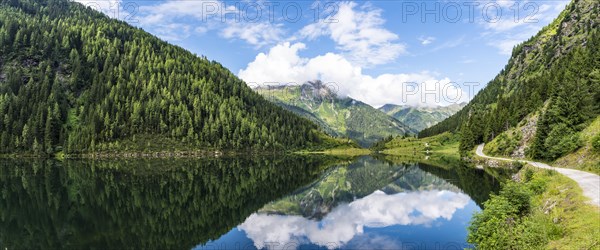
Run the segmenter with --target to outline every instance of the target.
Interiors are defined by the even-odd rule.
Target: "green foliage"
[[[474,216],[468,229],[469,233],[467,240],[479,249],[506,249],[533,248],[542,246],[547,243],[546,232],[541,226],[533,222],[527,216],[531,210],[531,202],[532,194],[528,187],[518,183],[512,182],[507,182],[498,195],[492,195],[490,199],[484,203],[485,209]]]
[[[524,177],[522,182],[510,182],[504,185],[499,195],[493,196],[484,203],[485,209],[474,216],[468,229],[468,241],[478,249],[551,249],[569,247],[575,249],[592,249],[597,243],[595,236],[600,230],[600,222],[590,219],[598,216],[598,211],[596,207],[586,204],[588,199],[583,197],[582,192],[576,183],[568,178],[550,170],[542,170],[531,167],[527,167],[519,173]]]
[[[195,55],[181,48],[169,44],[139,29],[120,21],[111,19],[78,3],[65,0],[0,0],[0,75],[7,77],[0,82],[0,153],[24,153],[49,154],[62,149],[69,153],[84,153],[104,150],[107,144],[119,149],[119,140],[133,140],[134,135],[148,135],[177,141],[192,148],[251,149],[291,149],[308,147],[320,144],[323,138],[314,124],[268,102],[220,64]]]
[[[483,212],[477,213],[473,216],[470,226],[468,227],[469,233],[467,240],[469,242],[476,245],[477,248],[482,249],[503,249],[510,245],[514,245],[514,238],[516,233],[515,224],[518,224],[517,210],[513,205],[508,198],[501,196],[492,196],[489,200],[484,203],[485,209]]]
[[[449,131],[462,133],[460,150],[465,151],[472,150],[475,145],[492,140],[505,131],[515,126],[529,114],[541,110],[546,110],[540,119],[534,141],[527,155],[533,158],[553,160],[577,149],[581,144],[578,140],[578,133],[584,128],[585,124],[600,114],[600,32],[598,19],[590,10],[595,1],[573,1],[567,9],[551,24],[529,40],[513,49],[513,54],[505,68],[477,94],[466,107],[454,115],[440,123],[419,133],[419,137],[426,137]],[[503,138],[500,150],[503,155],[513,147],[513,143]],[[566,30],[561,27],[571,27]]]
[[[525,182],[529,182],[533,178],[534,172],[531,168],[527,168],[524,172],[523,177]]]
[[[507,132],[503,132],[493,140],[485,145],[491,155],[497,155],[510,156],[519,145],[520,141],[522,137],[520,133],[512,134],[508,134]]]
[[[275,157],[199,159],[165,159],[114,161],[105,160],[101,161],[67,160],[60,162],[49,160],[0,160],[0,191],[3,195],[0,201],[0,239],[4,249],[62,249],[67,248],[90,249],[168,249],[193,248],[225,234],[267,203],[310,183],[321,175],[324,168],[336,160],[329,157],[293,156]]]
[[[600,134],[599,134],[595,136],[594,136],[592,140],[592,146],[596,151],[600,152]]]
[[[531,205],[530,204],[531,194],[529,190],[514,182],[507,182],[503,187],[499,195],[508,199],[515,211],[517,215],[522,216],[528,213],[530,210]]]

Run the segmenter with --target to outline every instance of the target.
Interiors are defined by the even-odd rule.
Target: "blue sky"
[[[125,0],[99,1],[95,0],[76,0],[102,11],[109,16],[124,20],[172,43],[221,63],[252,86],[263,85],[300,84],[306,81],[319,79],[336,89],[341,96],[349,96],[377,107],[387,103],[432,106],[467,101],[502,69],[509,58],[512,47],[536,34],[542,27],[550,23],[565,7],[568,1],[392,1],[385,0],[365,1],[245,1],[181,0],[151,1]]]

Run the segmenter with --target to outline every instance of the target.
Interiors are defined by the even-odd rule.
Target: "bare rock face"
[[[306,83],[301,86],[301,99],[311,100],[315,101],[320,102],[333,99],[337,97],[335,90],[333,90],[328,86],[323,83],[319,80],[314,81],[310,81]]]
[[[301,212],[304,217],[313,218],[317,218],[321,217],[329,211],[329,206],[326,205],[324,199],[318,191],[313,190],[302,199],[299,204]]]
[[[519,129],[522,136],[519,146],[515,149],[511,155],[512,158],[523,159],[525,158],[525,152],[536,133],[539,116],[535,116],[527,118],[527,123]]]

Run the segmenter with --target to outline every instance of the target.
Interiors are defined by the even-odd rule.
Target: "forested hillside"
[[[268,102],[220,64],[195,55],[181,48],[169,44],[139,29],[117,20],[110,19],[102,14],[77,3],[64,0],[0,0],[0,153],[23,153],[50,154],[60,151],[75,153],[116,150],[141,150],[162,138],[186,148],[253,149],[291,149],[315,145],[325,138],[316,125]],[[123,140],[138,146],[123,146]],[[141,138],[151,138],[140,143]]]
[[[459,104],[454,104],[447,106],[423,107],[415,106],[417,107],[410,106],[387,104],[378,109],[404,123],[408,126],[418,131],[421,131],[434,125],[440,122],[454,114],[463,108],[467,103],[461,103]]]
[[[422,131],[419,136],[425,137],[448,131],[460,132],[462,136],[461,143],[461,150],[471,150],[476,144],[489,141],[508,129],[516,126],[528,115],[539,116],[534,137],[525,152],[529,157],[548,160],[553,160],[580,147],[581,143],[579,132],[600,114],[600,2],[592,0],[573,0],[553,23],[543,29],[535,36],[514,48],[512,56],[504,69],[463,109],[455,115],[433,127]]]
[[[298,86],[267,86],[255,89],[256,91],[275,103],[297,114],[313,121],[321,126],[323,130],[334,136],[338,137],[349,138],[356,141],[363,147],[367,147],[380,140],[389,136],[396,136],[408,134],[416,134],[415,131],[396,119],[387,115],[383,112],[374,108],[369,105],[348,97],[338,97],[336,93],[320,81],[314,81]]]

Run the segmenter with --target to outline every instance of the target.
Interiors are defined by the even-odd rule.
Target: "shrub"
[[[581,141],[578,133],[577,133],[563,123],[558,123],[560,124],[554,126],[545,141],[546,147],[547,147],[546,158],[550,160],[554,160],[568,153],[572,152],[581,146]]]
[[[490,199],[484,203],[485,209],[481,212],[475,214],[468,228],[468,242],[474,244],[479,249],[501,249],[514,244],[512,241],[514,233],[514,227],[518,218],[517,213],[518,212],[511,202],[505,197],[501,195],[499,196],[492,195]]]
[[[600,152],[600,134],[599,134],[595,136],[594,136],[592,140],[592,146],[594,150]]]
[[[524,181],[527,182],[531,181],[532,177],[533,179],[534,172],[531,168],[527,168],[524,172],[523,177],[524,175]]]
[[[532,180],[528,185],[530,190],[535,194],[541,194],[545,191],[547,184],[546,180],[541,178],[539,178]]]
[[[507,182],[501,191],[500,195],[507,198],[510,203],[514,206],[517,212],[521,216],[529,212],[531,207],[530,203],[531,195],[530,191],[526,188],[514,182]]]

